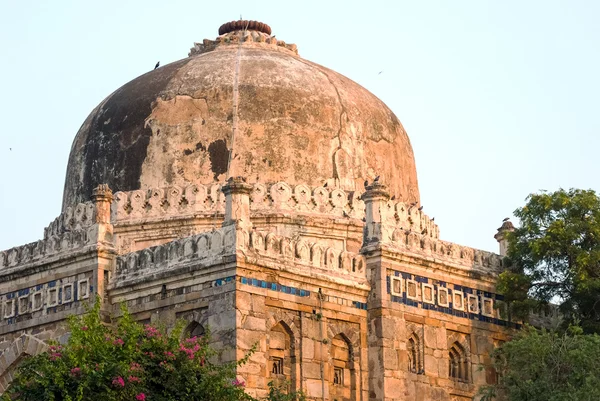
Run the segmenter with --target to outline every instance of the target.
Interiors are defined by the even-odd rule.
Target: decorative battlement
[[[238,249],[249,249],[262,256],[276,256],[278,260],[297,261],[321,269],[361,276],[365,274],[365,260],[362,255],[336,249],[325,244],[280,236],[274,234],[254,231],[248,232],[230,225],[223,228],[174,241],[117,257],[116,272],[113,280],[118,286],[124,281],[172,269],[177,266],[187,266],[188,262],[195,260],[207,260],[229,254],[233,255],[236,251],[236,242]]]
[[[75,250],[96,242],[97,234],[95,227],[87,227],[85,228],[76,228],[72,230],[49,236],[41,240],[0,252],[0,271],[6,268],[12,268],[17,266],[35,262],[42,262],[51,257],[61,254],[66,254]]]
[[[127,192],[115,192],[112,208],[111,219],[113,223],[129,220],[203,213],[213,214],[225,212],[225,196],[222,191],[222,184],[205,185],[199,184],[193,184],[185,188],[173,187],[162,189],[139,190]],[[250,211],[255,212],[277,211],[325,214],[360,219],[364,218],[364,203],[355,192],[347,193],[340,189],[329,189],[322,187],[311,188],[305,185],[298,185],[293,187],[283,181],[273,184],[265,184],[259,183],[253,184],[250,196]]]
[[[74,207],[69,207],[44,229],[44,239],[0,252],[0,271],[5,268],[10,268],[31,263],[46,263],[48,258],[63,254],[67,254],[86,246],[101,243],[112,245],[113,238],[109,215],[112,193],[106,185],[101,185],[94,189],[94,193],[91,201],[79,204]]]
[[[74,207],[69,207],[55,219],[44,230],[44,239],[49,239],[50,237],[60,235],[66,232],[73,232],[91,227],[96,221],[96,209],[92,200],[84,203],[80,203]]]
[[[465,267],[472,268],[477,268],[481,270],[488,270],[495,273],[499,273],[502,269],[503,265],[503,261],[501,256],[497,254],[433,238],[413,232],[398,229],[393,232],[391,246],[403,249],[450,264],[458,264]]]
[[[338,188],[329,189],[321,186],[312,188],[303,184],[292,186],[284,182],[280,182],[272,184],[255,183],[250,197],[251,201],[251,211],[259,212],[278,211],[293,211],[299,213],[311,213],[333,215],[333,216],[360,219],[364,219],[364,203],[356,192],[346,192]]]
[[[305,264],[317,268],[334,272],[365,277],[366,264],[364,256],[360,254],[344,251],[330,246],[324,243],[314,242],[310,242],[303,239],[297,239],[281,236],[271,233],[252,231],[250,235],[250,241],[249,248],[253,251],[262,256],[274,256],[280,263],[282,259]]]
[[[221,190],[221,184],[206,185],[198,184],[193,184],[183,188],[175,186],[162,189],[139,190],[115,193],[111,209],[111,221],[115,223],[132,220],[168,216],[184,215],[200,213],[225,213],[225,196]]]
[[[204,39],[202,43],[194,43],[194,47],[190,48],[189,57],[194,56],[215,50],[219,46],[235,44],[240,44],[240,42],[245,45],[251,44],[259,47],[287,51],[297,55],[298,53],[297,45],[293,44],[288,44],[281,40],[276,39],[275,36],[271,36],[271,29],[265,24],[254,21],[232,21],[221,26],[218,37],[214,40]]]
[[[176,186],[162,189],[139,190],[115,193],[111,213],[112,224],[130,220],[204,213],[212,214],[225,212],[225,198],[221,184],[206,185],[193,184],[184,188]],[[250,211],[255,213],[276,212],[289,212],[318,214],[341,218],[352,218],[361,220],[365,218],[365,206],[360,194],[356,192],[347,192],[338,188],[312,187],[303,184],[292,186],[284,182],[278,182],[273,184],[254,183],[250,196]],[[389,200],[382,211],[387,223],[402,229],[424,233],[433,238],[439,238],[439,228],[419,207]]]
[[[196,260],[207,260],[229,254],[236,254],[236,236],[241,233],[237,246],[243,249],[248,242],[248,233],[237,229],[232,225],[223,228],[174,241],[117,257],[116,262],[116,270],[113,282],[118,286],[133,278],[144,276],[185,265],[189,262]]]

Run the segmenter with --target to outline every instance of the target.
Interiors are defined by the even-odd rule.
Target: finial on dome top
[[[221,35],[236,31],[249,30],[259,31],[268,35],[271,35],[271,28],[266,24],[261,22],[248,20],[244,20],[240,19],[240,20],[228,22],[220,26],[218,33]]]
[[[271,28],[266,24],[257,21],[243,20],[241,19],[223,24],[219,29],[219,36],[214,40],[204,39],[203,43],[194,43],[194,47],[190,49],[189,56],[194,56],[209,52],[214,50],[220,46],[235,45],[241,45],[270,50],[289,52],[298,56],[298,47],[294,44],[290,44],[278,39],[271,35]]]

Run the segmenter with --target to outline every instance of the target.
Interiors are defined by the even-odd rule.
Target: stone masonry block
[[[384,363],[385,369],[397,370],[399,365],[398,360],[398,354],[396,350],[392,349],[386,348],[383,353]]]
[[[404,383],[402,380],[390,377],[387,377],[384,382],[384,387],[385,395],[386,399],[404,399],[405,388]]]
[[[265,319],[252,316],[247,316],[244,322],[243,327],[245,329],[264,332],[266,331],[266,324]]]
[[[429,355],[425,355],[424,363],[425,373],[426,375],[431,376],[437,376],[438,374],[438,360],[434,357]]]
[[[425,347],[433,349],[437,348],[437,330],[435,327],[425,326],[424,329],[424,339]]]
[[[303,365],[303,372],[304,376],[308,379],[321,379],[320,363],[314,362],[304,362]]]

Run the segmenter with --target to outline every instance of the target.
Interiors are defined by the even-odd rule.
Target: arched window
[[[184,337],[190,337],[188,338],[195,337],[199,337],[204,335],[205,334],[205,330],[203,326],[198,322],[197,321],[193,321],[188,324],[188,325],[184,331]]]
[[[449,377],[452,379],[464,382],[469,382],[469,365],[468,356],[464,348],[456,341],[452,346],[449,351]]]
[[[283,322],[281,321],[269,331],[268,340],[268,357],[267,366],[269,375],[271,379],[282,384],[286,384],[290,386],[290,391],[295,391],[296,385],[296,360],[293,334],[290,328]]]
[[[420,374],[424,372],[422,359],[421,344],[418,336],[414,332],[409,338],[407,342],[408,371],[413,373]]]
[[[343,334],[338,334],[331,340],[330,357],[331,364],[329,393],[332,400],[336,399],[341,401],[356,400],[356,373],[354,369],[354,359],[352,346],[347,337]]]

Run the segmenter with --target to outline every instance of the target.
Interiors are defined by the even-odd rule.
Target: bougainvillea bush
[[[99,301],[93,308],[83,316],[70,318],[71,336],[65,345],[51,344],[47,352],[25,359],[20,365],[12,385],[4,395],[4,400],[43,401],[47,400],[66,401],[119,401],[252,400],[244,391],[244,383],[236,379],[235,372],[236,365],[244,362],[225,364],[214,363],[216,353],[209,345],[208,335],[200,337],[182,338],[183,325],[179,325],[168,334],[166,330],[135,322],[125,310],[114,326],[102,323]]]

